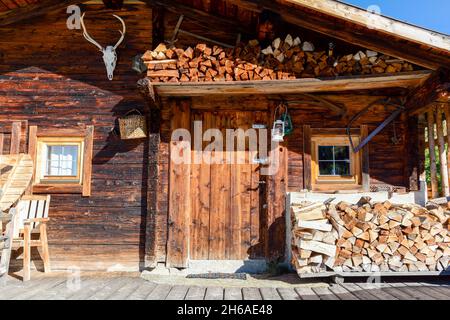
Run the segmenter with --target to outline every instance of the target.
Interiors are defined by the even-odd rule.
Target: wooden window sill
[[[48,194],[82,194],[83,192],[83,186],[79,184],[35,184],[32,188],[33,193],[37,194],[41,193]]]
[[[337,183],[333,183],[335,184],[317,184],[313,185],[312,191],[317,192],[338,193],[344,191],[348,192],[349,191],[361,192],[363,190],[361,185],[355,184],[349,184],[341,183],[337,185]]]

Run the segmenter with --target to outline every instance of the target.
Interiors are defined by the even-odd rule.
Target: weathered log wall
[[[304,188],[303,179],[303,134],[302,125],[309,125],[313,128],[345,128],[350,118],[373,101],[383,98],[383,96],[374,96],[366,94],[354,94],[320,95],[324,98],[335,103],[345,105],[348,111],[347,115],[341,119],[328,117],[329,111],[325,109],[319,110],[309,107],[297,109],[301,106],[291,107],[290,110],[296,130],[288,137],[289,159],[289,191],[298,191]],[[399,140],[399,144],[393,144],[391,139],[394,135],[394,128],[392,124],[387,127],[369,143],[369,162],[370,184],[396,188],[404,188],[408,187],[405,169],[407,159],[399,156],[406,153],[406,135],[405,118],[403,114],[395,120],[396,135]],[[381,106],[376,106],[354,123],[353,127],[357,128],[361,125],[368,125],[368,132],[372,131],[386,118],[392,113],[392,108],[388,110]]]
[[[123,143],[110,133],[118,117],[133,108],[144,109],[146,104],[136,89],[136,82],[141,76],[131,69],[131,58],[152,48],[152,37],[159,33],[152,29],[152,12],[146,5],[127,5],[118,13],[127,22],[127,37],[118,50],[119,58],[113,81],[108,81],[100,52],[83,38],[80,30],[68,30],[66,26],[67,13],[63,10],[0,29],[0,120],[28,120],[30,125],[58,128],[94,124],[95,130],[92,196],[84,199],[79,195],[53,195],[50,216],[49,235],[52,264],[55,269],[76,266],[86,269],[98,269],[137,268],[145,263],[166,262],[169,179],[169,159],[170,121],[174,114],[168,106],[175,104],[170,101],[162,101],[162,111],[154,111],[154,120],[150,124],[150,140]],[[288,150],[287,176],[277,176],[268,183],[269,188],[282,185],[282,189],[269,190],[268,198],[275,204],[268,209],[267,224],[268,231],[265,252],[272,257],[282,255],[284,242],[282,193],[287,182],[289,192],[304,189],[303,150],[303,125],[319,128],[327,127],[344,128],[350,117],[374,100],[389,94],[358,93],[326,95],[322,97],[346,106],[349,112],[345,118],[340,120],[328,118],[329,111],[303,104],[290,107],[295,129],[285,144]],[[392,125],[387,128],[370,143],[370,172],[372,184],[384,184],[397,187],[405,187],[407,182],[405,148],[405,126],[402,118],[396,120],[399,145],[391,145]],[[92,37],[105,46],[118,40],[120,24],[99,6],[87,6],[86,24]],[[266,98],[236,98],[217,99],[209,98],[195,98],[191,103],[193,109],[238,109],[245,105],[245,109],[272,112],[273,101]],[[205,28],[187,19],[182,28],[232,44],[236,35],[222,28],[210,28],[211,32],[205,34]],[[391,113],[380,106],[359,120],[355,125],[367,124],[370,132]],[[178,18],[176,14],[165,13],[165,38],[169,39]],[[181,36],[178,44],[198,43],[197,39]]]
[[[268,177],[265,197],[268,208],[260,213],[261,227],[261,233],[258,242],[263,246],[266,258],[273,261],[281,261],[284,254],[284,226],[285,202],[284,195],[286,191],[298,191],[305,188],[303,162],[304,158],[303,133],[303,125],[309,125],[312,129],[323,128],[345,128],[350,118],[370,103],[384,97],[381,92],[376,95],[361,93],[323,94],[322,98],[345,107],[348,111],[344,118],[331,118],[329,110],[306,103],[296,104],[292,103],[289,109],[293,120],[294,131],[281,146],[289,154],[285,165],[282,157],[280,172],[276,176]],[[387,127],[369,143],[369,162],[370,186],[376,187],[406,190],[409,186],[409,177],[406,169],[407,157],[400,156],[407,153],[406,138],[406,119],[403,115],[395,120],[395,130],[399,143],[393,144],[391,140],[394,134],[393,124]],[[161,178],[157,197],[156,238],[155,255],[159,261],[164,261],[167,253],[166,241],[167,233],[167,215],[170,199],[168,199],[170,168],[169,164],[170,120],[178,115],[172,107],[177,104],[173,99],[162,100],[162,115],[161,138],[158,160],[158,174]],[[275,103],[279,97],[221,97],[197,97],[190,100],[191,112],[214,111],[218,113],[225,111],[242,110],[242,105],[247,110],[255,112],[266,112],[270,119],[271,125]],[[388,110],[381,106],[377,106],[353,124],[355,128],[367,124],[369,132],[373,131],[384,119],[390,115],[392,110]],[[297,99],[294,97],[287,97],[287,101]],[[386,96],[393,94],[385,92]],[[183,201],[180,197],[176,201]]]
[[[114,12],[105,10],[103,6],[84,6],[87,12],[85,20],[90,35],[102,45],[112,45],[119,39],[120,22],[110,15],[115,13],[124,18],[127,25],[127,32],[124,42],[118,49],[118,60],[113,82],[107,79],[101,53],[98,49],[83,38],[81,30],[69,30],[66,26],[67,15],[65,9],[23,22],[0,28],[0,120],[28,120],[30,125],[54,129],[93,124],[95,128],[93,169],[92,178],[92,196],[84,198],[79,195],[56,194],[52,196],[50,213],[49,234],[50,251],[53,269],[65,268],[71,266],[94,270],[102,269],[127,268],[137,269],[144,260],[145,230],[147,211],[147,194],[150,190],[148,164],[154,153],[146,140],[123,142],[110,133],[118,117],[133,108],[144,109],[145,103],[136,88],[136,82],[141,76],[131,69],[131,58],[151,47],[152,23],[151,9],[143,4],[124,5],[124,10]]]

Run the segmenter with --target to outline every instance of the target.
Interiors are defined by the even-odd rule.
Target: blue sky
[[[381,10],[381,14],[385,15],[420,26],[447,34],[450,34],[450,19],[449,15],[450,11],[450,0],[341,0],[341,1],[361,7],[365,9],[373,5],[377,5]]]

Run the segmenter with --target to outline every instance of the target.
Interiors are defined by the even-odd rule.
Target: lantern
[[[279,104],[276,108],[274,116],[274,122],[272,132],[272,141],[279,142],[283,141],[284,136],[293,133],[293,126],[291,116],[289,115],[287,105],[283,104]],[[280,113],[282,110],[283,107],[285,112]]]
[[[272,134],[272,141],[277,142],[282,142],[285,134],[285,122],[282,120],[276,120],[273,125]]]

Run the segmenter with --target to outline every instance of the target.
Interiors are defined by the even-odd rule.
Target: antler
[[[88,33],[84,24],[84,17],[85,13],[83,13],[83,15],[81,17],[80,22],[83,29],[83,35],[86,40],[98,47],[101,52],[103,49],[103,47],[91,37]]]
[[[123,27],[123,31],[121,31],[119,29],[120,34],[121,32],[121,37],[114,47],[114,50],[121,44],[124,38],[126,31],[126,26],[124,20],[118,16],[113,14],[113,16],[120,20],[120,23],[121,21]]]

